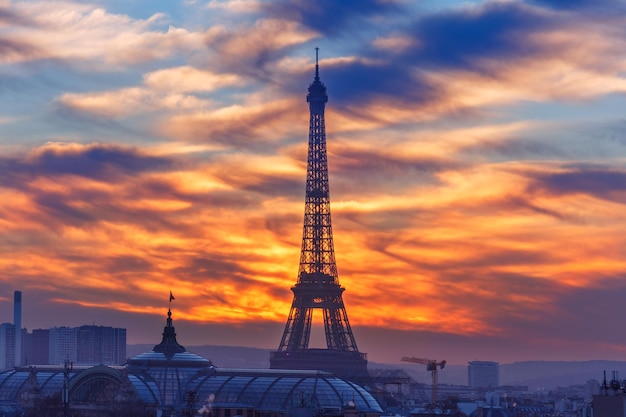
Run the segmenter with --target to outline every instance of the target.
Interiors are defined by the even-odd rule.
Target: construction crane
[[[413,363],[425,364],[427,367],[427,371],[431,371],[432,381],[432,404],[436,405],[438,401],[438,366],[440,370],[445,367],[446,361],[444,360],[439,362],[435,360],[422,358],[410,357],[402,357],[401,361]]]

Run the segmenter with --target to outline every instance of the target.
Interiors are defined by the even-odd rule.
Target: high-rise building
[[[77,329],[77,364],[98,364],[102,356],[101,352],[103,348],[102,341],[102,331],[100,326],[82,326]]]
[[[14,324],[7,323],[2,334],[0,344],[5,344],[9,337],[13,346],[0,347],[2,356],[1,365],[10,367],[28,365],[57,365],[62,364],[67,360],[78,363],[89,364],[122,365],[126,360],[126,329],[101,326],[82,326],[77,328],[57,327],[50,329],[35,329],[32,333],[28,333],[27,329],[22,329],[22,295],[21,291],[14,291]],[[21,329],[15,332],[13,329]]]
[[[120,365],[124,363],[126,359],[126,329],[101,326],[86,325],[77,328],[77,363],[82,364],[97,364]]]
[[[61,327],[57,327],[49,329],[49,355],[48,364],[55,365],[62,365],[67,359],[71,362],[77,362],[77,328]]]
[[[9,369],[15,367],[15,326],[11,323],[4,323],[0,325],[0,370]]]
[[[49,353],[50,349],[49,344],[49,329],[34,329],[32,332],[32,340],[31,355],[30,364],[37,365],[44,365],[49,363]]]
[[[124,328],[113,328],[113,361],[110,363],[121,365],[125,363],[127,359],[127,330]]]
[[[488,361],[472,361],[468,363],[468,385],[473,388],[495,388],[499,387],[499,363]]]
[[[32,334],[27,332],[29,331],[25,328],[22,328],[21,335],[22,335],[21,342],[21,366],[27,366],[32,364]]]
[[[359,352],[348,319],[342,296],[345,289],[339,283],[334,251],[331,221],[324,110],[328,98],[325,85],[320,81],[318,60],[316,51],[315,77],[308,89],[307,102],[309,103],[310,119],[304,221],[301,254],[297,282],[292,289],[294,297],[283,335],[278,350],[270,354],[270,367],[274,369],[302,369],[327,371],[354,381],[360,381],[367,377],[367,363],[366,354]],[[326,340],[326,348],[311,348],[309,344],[314,310],[323,310],[324,325]]]
[[[22,319],[22,295],[21,291],[14,291],[14,315],[15,337],[15,345],[14,349],[15,353],[15,366],[22,366]]]
[[[123,365],[126,360],[126,329],[91,325],[87,325],[74,328],[64,327],[57,327],[50,329],[34,329],[29,339],[30,349],[28,364],[37,365],[61,365],[67,360],[76,364],[87,365],[93,364],[116,365]]]

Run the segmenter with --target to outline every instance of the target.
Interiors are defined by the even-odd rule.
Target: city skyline
[[[170,296],[179,339],[183,345],[215,344],[277,349],[292,299],[290,288],[296,283],[304,208],[308,123],[306,90],[314,73],[315,47],[320,47],[320,77],[327,87],[326,126],[335,251],[344,300],[360,350],[373,362],[400,362],[401,356],[417,356],[457,363],[472,361],[626,359],[626,337],[614,324],[626,293],[624,248],[626,188],[624,108],[626,85],[626,4],[620,0],[579,1],[519,0],[415,2],[373,0],[340,2],[263,1],[259,0],[159,2],[141,0],[126,4],[104,0],[86,2],[0,1],[0,251],[0,322],[11,322],[14,290],[23,292],[22,325],[28,329],[93,324],[128,328],[128,343],[157,343]],[[323,330],[318,328],[312,337],[321,345]]]

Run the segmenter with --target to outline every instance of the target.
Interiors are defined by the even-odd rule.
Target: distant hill
[[[626,361],[589,360],[591,361],[529,361],[500,364],[500,385],[526,385],[531,390],[543,389],[548,390],[561,386],[584,384],[591,379],[602,381],[603,371],[607,371],[607,378],[611,379],[612,371],[618,371],[621,379],[626,379]],[[242,347],[205,345],[201,346],[186,346],[187,350],[213,361],[215,366],[225,368],[236,368],[269,369],[269,349]],[[398,368],[405,369],[417,382],[430,383],[431,377],[425,366],[405,363],[399,364],[389,364],[369,362],[368,367],[381,369]],[[467,385],[467,365],[447,365],[444,369],[439,371],[439,382],[443,384]],[[132,357],[152,350],[154,344],[135,344],[127,346],[127,356]]]
[[[517,362],[500,365],[501,375],[501,384],[512,385],[527,385],[532,389],[553,389],[554,387],[584,384],[589,380],[594,379],[601,382],[603,378],[603,372],[606,371],[608,379],[611,379],[612,371],[618,371],[621,379],[626,379],[626,361],[589,360],[591,361],[533,361]]]

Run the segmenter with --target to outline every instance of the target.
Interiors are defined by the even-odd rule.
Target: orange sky
[[[626,338],[616,325],[626,291],[624,246],[626,233],[626,153],[623,117],[626,66],[624,46],[604,22],[610,15],[613,31],[623,31],[626,13],[621,7],[561,9],[550,2],[487,1],[408,10],[405,20],[382,2],[368,1],[362,15],[340,15],[343,32],[296,14],[294,1],[276,9],[257,2],[191,2],[161,10],[147,3],[128,9],[104,0],[91,3],[0,2],[0,44],[10,45],[1,60],[0,140],[0,321],[12,321],[12,291],[24,292],[24,324],[28,329],[91,323],[127,327],[129,343],[158,343],[170,289],[175,293],[174,318],[182,344],[236,344],[276,349],[289,310],[298,267],[304,207],[308,110],[304,95],[313,75],[313,46],[321,46],[320,74],[329,94],[326,117],[335,252],[348,315],[360,349],[377,362],[398,362],[400,356],[442,357],[457,363],[474,359],[489,360],[626,358]],[[379,20],[381,31],[373,33],[358,22]]]

